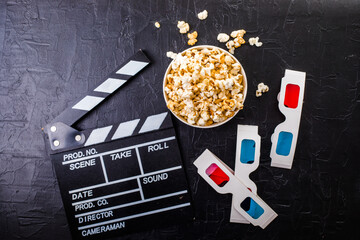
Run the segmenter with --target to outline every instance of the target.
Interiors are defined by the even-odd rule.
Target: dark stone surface
[[[249,89],[244,109],[231,121],[223,126],[209,130],[191,128],[174,119],[196,211],[196,220],[192,223],[145,231],[124,236],[117,239],[360,239],[359,221],[360,183],[359,169],[360,143],[360,2],[356,0],[331,1],[326,0],[218,1],[143,1],[76,1],[10,0],[0,2],[0,239],[70,239],[70,234],[51,162],[45,154],[41,128],[67,107],[69,103],[96,86],[101,78],[141,47],[153,62],[140,76],[77,125],[79,129],[104,126],[145,115],[158,113],[166,109],[162,95],[163,74],[170,60],[165,56],[166,50],[181,51],[187,48],[185,35],[178,34],[177,20],[186,20],[199,33],[198,44],[207,44],[225,47],[216,40],[217,33],[243,28],[247,30],[246,38],[259,36],[264,45],[260,49],[246,45],[236,50],[235,55],[242,63],[248,76]],[[229,223],[231,196],[218,194],[201,179],[192,163],[204,149],[208,148],[230,165],[234,167],[236,124],[257,124],[262,138],[261,162],[259,167],[251,176],[258,186],[258,193],[280,216],[264,230],[253,226]],[[289,170],[270,167],[270,137],[275,126],[284,119],[277,107],[276,97],[280,87],[280,81],[286,68],[307,72],[304,108],[293,168]],[[254,97],[258,82],[269,84],[270,91],[260,98]],[[196,13],[208,9],[209,17],[204,21],[197,20]],[[155,20],[161,23],[161,29],[154,28]]]

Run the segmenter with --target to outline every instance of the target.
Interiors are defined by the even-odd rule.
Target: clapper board
[[[149,60],[141,50],[115,70],[96,88],[63,112],[44,128],[47,145],[57,177],[72,236],[77,239],[100,239],[135,231],[140,231],[146,227],[156,227],[162,224],[192,219],[193,215],[188,186],[170,114],[166,112],[142,117],[100,128],[80,131],[70,127],[119,88],[149,64]]]

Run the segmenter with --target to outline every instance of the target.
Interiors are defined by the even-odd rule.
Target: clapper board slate
[[[143,52],[139,51],[130,59],[120,66],[105,79],[100,85],[61,114],[44,129],[50,156],[53,162],[70,228],[73,238],[80,239],[99,239],[118,235],[132,231],[140,231],[146,227],[157,227],[161,224],[193,219],[193,214],[188,186],[170,114],[166,112],[142,117],[100,128],[78,131],[71,126],[150,63]]]

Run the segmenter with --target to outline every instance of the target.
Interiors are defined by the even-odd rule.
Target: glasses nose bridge
[[[278,126],[283,124],[291,126],[293,125],[297,125],[300,120],[299,115],[301,114],[301,110],[298,105],[298,107],[294,109],[288,108],[286,106],[283,105],[279,106],[279,108],[280,112],[284,115],[285,119],[286,120],[278,125]]]

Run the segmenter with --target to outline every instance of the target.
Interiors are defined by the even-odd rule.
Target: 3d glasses
[[[279,103],[278,105],[281,112],[286,118],[286,120],[275,128],[274,132],[271,138],[272,144],[270,155],[271,159],[271,166],[290,169],[292,166],[293,160],[297,142],[299,128],[304,96],[305,80],[306,73],[292,70],[286,70],[285,75],[282,79],[280,92],[278,96]]]
[[[203,179],[219,193],[224,194],[229,193],[233,194],[233,199],[232,204],[237,212],[254,225],[264,228],[277,217],[277,214],[260,198],[254,193],[250,191],[246,185],[234,175],[234,172],[229,167],[213,154],[209,150],[205,150],[196,160],[193,164],[198,168],[198,172]]]
[[[252,193],[257,194],[257,188],[255,183],[251,180],[249,176],[251,172],[255,171],[259,167],[260,149],[261,138],[258,134],[258,126],[242,125],[238,125],[237,132],[236,152],[235,165],[235,175]],[[237,211],[233,203],[230,216],[230,222],[243,223],[249,224],[250,222],[242,215]]]

